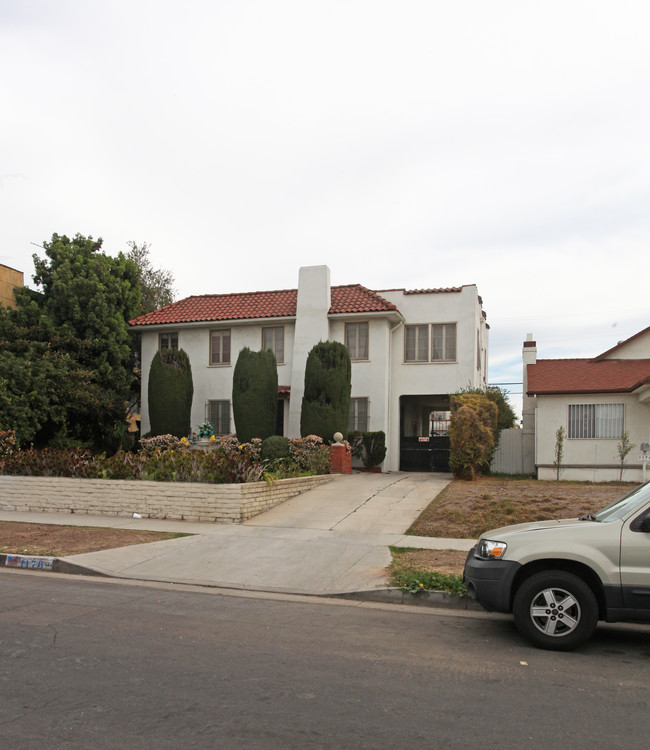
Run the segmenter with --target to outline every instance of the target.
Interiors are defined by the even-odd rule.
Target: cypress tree
[[[351,385],[351,364],[347,348],[340,342],[322,341],[313,347],[308,356],[306,364],[304,393],[301,410],[301,433],[303,437],[310,434],[319,435],[325,442],[332,441],[334,432],[341,432],[345,437],[348,433]]]
[[[193,394],[193,385],[191,368],[188,356],[184,350],[167,349],[156,352],[151,364],[148,385],[148,399],[151,430],[151,435],[171,434],[180,438],[189,434],[191,427],[191,410]]]
[[[278,383],[276,358],[271,350],[255,352],[246,347],[240,351],[233,373],[233,390],[232,394],[233,412],[237,437],[240,442],[249,442],[253,438],[265,439],[275,433],[278,398]]]

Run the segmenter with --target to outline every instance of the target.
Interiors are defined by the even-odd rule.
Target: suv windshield
[[[608,506],[593,515],[593,520],[606,523],[621,519],[632,513],[650,499],[650,482],[635,488]]]

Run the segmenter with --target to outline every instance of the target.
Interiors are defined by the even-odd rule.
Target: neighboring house
[[[0,263],[0,303],[6,307],[14,307],[15,303],[14,288],[20,286],[24,286],[24,276],[23,272],[16,270]]]
[[[217,434],[234,433],[231,402],[233,369],[240,350],[246,346],[255,351],[268,348],[274,351],[278,363],[279,405],[277,432],[290,437],[299,436],[306,359],[311,348],[321,340],[338,340],[347,346],[352,362],[351,422],[340,429],[383,430],[388,437],[384,470],[447,468],[449,394],[465,387],[486,387],[487,378],[488,325],[475,285],[447,289],[407,291],[401,288],[374,292],[358,284],[330,287],[330,271],[325,265],[300,268],[298,289],[260,292],[192,296],[130,321],[133,328],[142,334],[142,383],[141,426],[143,435],[150,429],[147,398],[150,363],[158,348],[183,348],[191,361],[194,389],[192,425],[210,420]]]
[[[530,447],[534,446],[534,461],[539,479],[553,479],[557,476],[554,461],[557,429],[562,425],[566,431],[561,478],[566,480],[617,481],[620,473],[620,462],[617,449],[624,431],[635,446],[627,458],[622,480],[642,481],[644,472],[641,457],[641,444],[650,442],[650,326],[593,359],[564,359],[536,360],[536,345],[530,334],[524,345],[524,385],[523,426],[524,438],[530,436]]]

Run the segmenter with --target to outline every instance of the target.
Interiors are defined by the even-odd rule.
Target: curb
[[[409,606],[478,611],[485,611],[483,607],[469,597],[455,595],[441,591],[425,591],[415,594],[396,588],[373,589],[349,592],[325,592],[314,594],[298,593],[303,596],[315,596],[321,598],[334,598],[375,603],[385,603]],[[4,554],[0,555],[0,566],[15,570],[24,570],[111,578],[118,580],[131,579],[127,577],[113,575],[65,561],[59,558],[38,556]],[[244,591],[252,591],[252,589],[214,584],[214,588],[233,588]],[[284,591],[275,593],[295,594],[299,592]],[[136,579],[146,583],[148,579]],[[184,582],[175,582],[182,586]]]
[[[2,553],[0,556],[0,567],[16,570],[20,569],[33,571],[63,573],[66,574],[108,577],[105,573],[71,563],[56,557],[35,556],[31,555],[8,554]]]
[[[473,611],[485,611],[483,607],[468,596],[459,596],[442,591],[425,591],[415,594],[396,588],[387,588],[353,592],[349,592],[337,594],[330,594],[324,595],[334,598],[350,599],[371,602],[396,604],[420,607],[432,607]]]

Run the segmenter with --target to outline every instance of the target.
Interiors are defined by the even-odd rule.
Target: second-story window
[[[210,365],[219,365],[230,364],[231,360],[231,333],[230,329],[218,329],[210,331]]]
[[[350,356],[351,360],[368,360],[369,356],[368,352],[369,348],[368,344],[369,338],[369,327],[367,322],[362,322],[358,323],[349,323],[345,324],[345,344]]]
[[[456,361],[456,323],[446,323],[444,324],[432,324],[432,361]]]
[[[177,331],[173,332],[165,332],[159,334],[159,350],[168,349],[178,349],[178,332]]]
[[[429,361],[429,324],[425,325],[410,325],[405,327],[405,353],[404,357],[406,362],[425,362]]]
[[[280,326],[274,327],[266,327],[262,328],[262,349],[265,350],[270,349],[275,355],[277,363],[284,363],[284,327]]]

